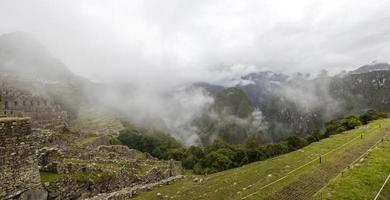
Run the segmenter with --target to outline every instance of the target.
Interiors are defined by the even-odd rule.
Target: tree
[[[303,147],[307,145],[307,143],[306,139],[305,139],[301,137],[293,136],[291,136],[287,138],[288,149],[289,148],[291,150],[295,150]]]
[[[307,141],[310,143],[317,142],[322,138],[321,134],[319,130],[316,130],[312,131],[310,136],[308,137]]]
[[[387,116],[387,114],[383,112],[376,111],[376,110],[371,109],[369,110],[365,113],[361,115],[360,116],[359,118],[362,123],[365,124],[366,124],[371,121],[383,118],[386,118]]]
[[[230,168],[232,162],[229,158],[229,157],[225,155],[220,152],[213,152],[209,154],[207,154],[205,160],[206,166],[209,166],[212,172],[216,172],[225,170]]]

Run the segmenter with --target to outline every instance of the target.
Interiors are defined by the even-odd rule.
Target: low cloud
[[[182,142],[187,145],[192,145],[198,142],[197,128],[191,124],[193,120],[201,116],[208,108],[212,104],[214,100],[211,96],[201,89],[190,87],[181,87],[176,89],[166,90],[159,90],[154,87],[137,87],[129,85],[111,85],[90,95],[95,96],[100,96],[98,101],[102,104],[118,112],[132,122],[142,126],[164,130]]]

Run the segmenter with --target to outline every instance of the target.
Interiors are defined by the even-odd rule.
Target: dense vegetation
[[[295,136],[291,136],[281,142],[269,144],[259,144],[256,139],[249,138],[244,144],[229,144],[220,140],[216,140],[211,144],[203,147],[193,146],[187,148],[183,147],[170,136],[161,132],[142,129],[138,129],[132,126],[127,126],[127,129],[121,131],[118,139],[124,144],[144,152],[148,152],[152,155],[162,159],[173,159],[181,161],[184,168],[192,170],[196,174],[208,174],[217,172],[241,166],[252,162],[259,161],[299,149],[313,142],[315,142],[334,134],[338,134],[344,131],[353,129],[358,126],[369,122],[370,121],[386,117],[386,113],[379,112],[371,110],[358,117],[354,116],[342,117],[326,123],[326,128],[323,134],[318,131],[314,131],[308,136],[301,137]]]
[[[214,109],[217,113],[222,114],[226,114],[236,116],[240,118],[244,118],[249,117],[249,116],[254,110],[253,106],[252,106],[250,101],[246,94],[241,90],[233,87],[234,88],[228,88],[216,94],[215,101],[213,106],[212,109]]]
[[[169,158],[167,153],[172,149],[182,148],[182,145],[175,139],[169,135],[161,131],[153,129],[147,129],[134,126],[131,124],[126,122],[122,122],[126,128],[120,132],[118,139],[122,144],[126,145],[130,148],[139,150],[140,151],[149,153],[153,156],[162,159],[167,159]]]
[[[329,76],[326,71],[322,72],[318,77],[314,78],[307,75],[298,73],[289,77],[282,74],[267,72],[257,72],[241,78],[244,81],[252,83],[250,84],[235,85],[238,89],[244,92],[253,107],[259,108],[267,125],[267,131],[261,135],[266,142],[274,141],[278,141],[291,135],[306,135],[311,133],[315,129],[323,129],[326,122],[339,116],[347,115],[351,113],[360,113],[369,108],[390,112],[390,98],[388,97],[390,92],[390,85],[388,81],[390,74],[390,70],[384,71],[370,71],[368,70],[360,73],[350,73],[343,76]],[[208,88],[216,88],[218,85],[206,86],[206,90],[218,97],[229,97],[225,91],[218,90],[214,93]],[[229,107],[229,104],[224,101],[215,101],[218,103],[222,102],[225,107]],[[246,137],[245,131],[240,131],[241,139]],[[223,140],[229,143],[231,143],[220,136],[219,139]],[[204,130],[201,134],[207,135]],[[207,126],[198,126],[202,128]]]
[[[246,94],[241,90],[237,88],[228,88],[216,93],[214,104],[200,117],[194,120],[193,124],[197,129],[197,133],[200,139],[200,143],[203,145],[211,145],[215,139],[217,139],[230,144],[241,144],[250,138],[261,143],[268,143],[272,141],[263,130],[262,119],[261,113],[255,110]]]

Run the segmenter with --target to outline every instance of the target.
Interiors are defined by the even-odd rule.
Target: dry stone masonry
[[[159,160],[153,157],[122,145],[113,145],[111,136],[101,134],[100,128],[92,133],[84,132],[85,128],[77,129],[71,129],[69,125],[75,120],[71,112],[63,111],[61,107],[53,102],[53,98],[41,91],[35,92],[36,86],[30,88],[26,82],[2,79],[0,74],[0,200],[18,199],[23,200],[60,200],[85,199],[101,194],[108,194],[113,193],[114,197],[109,199],[119,199],[132,196],[146,188],[150,188],[163,183],[169,183],[180,178],[183,170],[180,162]],[[102,123],[103,129],[107,123]]]
[[[13,86],[13,84],[8,81],[0,81],[0,114],[5,115],[11,117],[29,117],[33,119],[33,127],[41,127],[47,125],[53,126],[57,126],[63,124],[68,120],[68,116],[67,112],[62,110],[60,106],[56,104],[48,98],[45,98],[39,95],[34,95],[31,93]]]
[[[2,117],[0,120],[0,193],[0,199],[44,199],[46,194],[42,189],[36,154],[36,144],[35,144],[31,129],[31,122],[29,118],[6,118]]]

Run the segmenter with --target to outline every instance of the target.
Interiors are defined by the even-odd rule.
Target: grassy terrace
[[[310,145],[300,150],[283,155],[267,160],[254,163],[238,168],[214,174],[204,177],[206,181],[200,184],[193,183],[191,178],[180,181],[168,186],[157,188],[149,192],[142,193],[134,198],[139,200],[148,199],[156,199],[156,192],[168,196],[173,199],[183,199],[187,200],[198,199],[214,199],[218,200],[227,199],[299,199],[310,198],[333,178],[386,134],[390,128],[390,119],[376,121],[360,128],[343,133]],[[322,155],[322,164],[319,163],[319,156]],[[296,187],[298,184],[308,187]]]
[[[91,137],[81,138],[76,140],[75,143],[76,146],[80,146],[93,143],[99,138],[96,136],[93,137]]]
[[[60,181],[65,179],[69,179],[74,180],[81,182],[92,181],[97,182],[101,182],[105,181],[109,179],[113,176],[113,174],[108,172],[96,172],[92,173],[82,172],[67,174],[59,174],[55,173],[41,172],[40,174],[42,183],[49,182],[53,182]]]
[[[380,144],[370,152],[366,158],[361,162],[357,163],[354,167],[331,181],[329,185],[316,195],[316,199],[374,199],[374,198],[382,186],[390,172],[390,141],[386,140],[385,142]],[[386,185],[383,189],[378,199],[390,199],[390,181]]]

